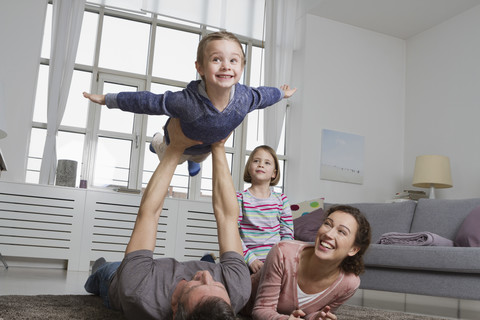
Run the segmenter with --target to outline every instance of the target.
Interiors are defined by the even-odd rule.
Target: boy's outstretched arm
[[[105,95],[97,94],[92,94],[85,92],[83,92],[83,96],[88,99],[95,103],[102,105],[104,105],[106,104],[105,99]]]
[[[156,241],[157,227],[160,216],[170,183],[180,158],[186,148],[195,145],[202,143],[186,138],[181,129],[178,119],[171,119],[168,126],[170,134],[170,143],[167,148],[164,157],[153,174],[143,194],[132,235],[126,249],[125,254],[139,250],[154,250]]]
[[[233,182],[226,158],[224,144],[228,137],[221,141],[212,144],[213,186],[213,198],[212,200],[214,213],[217,224],[218,240],[220,251],[220,255],[225,252],[232,251],[236,252],[243,256],[243,249],[238,229],[238,225],[239,207]]]
[[[280,89],[284,91],[284,98],[289,98],[296,92],[297,88],[290,88],[290,86],[285,84],[280,87]]]

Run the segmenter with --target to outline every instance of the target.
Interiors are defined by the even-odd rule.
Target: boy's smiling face
[[[211,89],[215,90],[222,89],[229,89],[237,83],[238,83],[243,73],[244,68],[243,53],[242,49],[236,42],[229,40],[213,40],[206,45],[204,59],[201,64],[197,60],[196,67],[198,72],[204,80],[207,88],[207,93]]]

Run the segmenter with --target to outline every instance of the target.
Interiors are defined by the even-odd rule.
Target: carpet
[[[32,296],[8,295],[6,296],[0,296],[0,320],[33,320],[37,319],[58,320],[72,319],[107,320],[122,320],[126,319],[120,312],[112,310],[106,308],[99,297],[91,295],[42,295]],[[386,320],[438,320],[446,318],[439,318],[419,315],[354,306],[345,305],[338,309],[337,316],[339,320],[369,320],[373,319]]]

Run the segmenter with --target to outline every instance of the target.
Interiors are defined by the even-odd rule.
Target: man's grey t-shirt
[[[138,250],[126,255],[112,280],[109,287],[109,300],[112,307],[123,312],[129,319],[172,319],[171,299],[177,284],[183,279],[190,281],[198,270],[208,270],[215,281],[223,283],[229,294],[233,308],[237,314],[249,299],[251,290],[251,283],[249,271],[241,255],[233,251],[224,253],[220,258],[220,263],[216,264],[202,261],[195,261],[179,262],[172,258],[153,259],[153,252],[148,250]]]

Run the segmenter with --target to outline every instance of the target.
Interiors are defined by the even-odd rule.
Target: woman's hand
[[[88,99],[95,103],[102,105],[105,105],[105,95],[96,94],[92,94],[85,92],[83,92],[83,96]]]
[[[304,317],[306,314],[302,310],[298,309],[296,311],[295,309],[289,317],[288,320],[304,319],[301,317]]]
[[[249,267],[253,274],[254,273],[258,273],[256,272],[260,271],[264,264],[261,260],[257,259],[251,263]]]
[[[332,309],[327,305],[319,312],[315,318],[315,320],[323,320],[328,319],[333,320],[337,320],[337,316],[329,311]]]

